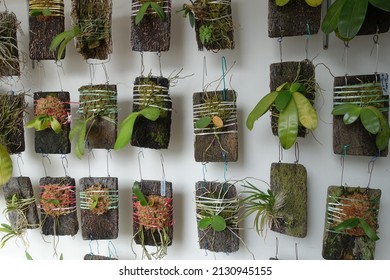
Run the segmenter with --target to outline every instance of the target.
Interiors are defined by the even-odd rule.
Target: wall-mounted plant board
[[[2,50],[3,54],[0,58],[0,77],[7,76],[20,76],[20,63],[18,45],[17,35],[17,31],[19,27],[19,23],[17,19],[15,14],[11,12],[6,11],[4,12],[0,12],[0,46]]]

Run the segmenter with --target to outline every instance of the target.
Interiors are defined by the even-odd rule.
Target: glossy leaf
[[[215,215],[217,216],[213,216],[212,219],[211,224],[210,224],[212,229],[216,231],[222,231],[226,229],[226,223],[225,219],[221,216],[219,215]]]
[[[290,83],[286,82],[276,88],[277,93],[278,92],[283,90],[287,90],[289,88],[289,84]]]
[[[50,124],[51,127],[56,134],[60,133],[62,129],[61,125],[57,119],[53,117],[51,117]]]
[[[316,111],[313,107],[311,103],[304,95],[299,92],[295,92],[292,94],[297,107],[298,113],[299,122],[306,128],[310,130],[313,130],[317,128],[318,122],[318,117]]]
[[[360,107],[354,104],[349,103],[345,103],[343,104],[342,104],[335,106],[331,113],[333,114],[331,115],[344,115],[350,111],[352,109]]]
[[[345,114],[343,118],[344,124],[348,125],[353,123],[359,118],[361,110],[361,107],[360,107],[356,106],[358,107],[352,108]]]
[[[7,150],[4,146],[0,144],[0,187],[7,183],[9,181],[12,176],[13,167],[12,166],[12,161],[9,154]]]
[[[384,115],[383,113],[379,111],[376,107],[372,107],[371,110],[376,113],[380,123],[380,130],[377,134],[376,137],[376,144],[377,148],[381,151],[387,148],[388,146],[389,141],[390,137],[390,128],[388,120]]]
[[[149,120],[154,121],[158,119],[160,115],[160,110],[159,108],[151,107],[147,107],[138,112],[140,113],[140,114]]]
[[[77,26],[75,26],[71,29],[63,32],[55,36],[51,42],[50,46],[50,50],[55,52],[58,48],[57,59],[58,60],[60,60],[64,51],[65,51],[66,45],[78,35],[81,33],[81,29]]]
[[[323,0],[305,0],[308,5],[312,7],[316,7],[320,5],[321,5]]]
[[[347,0],[343,6],[340,13],[338,24],[338,30],[341,36],[348,39],[353,38],[357,35],[364,21],[367,12],[368,4],[368,0],[358,0],[360,1],[352,0]]]
[[[280,112],[284,110],[287,106],[291,100],[292,96],[291,92],[289,91],[280,91],[277,96],[275,100],[275,105],[276,109]]]
[[[386,10],[384,11],[390,12],[390,1],[386,0],[369,0],[370,3],[374,6],[382,10]]]
[[[295,83],[291,84],[291,85],[289,89],[290,92],[293,93],[299,90],[302,85],[300,84],[302,83]]]
[[[359,221],[360,221],[360,225],[366,234],[372,241],[376,241],[380,239],[373,228],[367,223],[365,219],[360,218]]]
[[[360,118],[361,121],[363,125],[367,131],[373,134],[377,134],[380,130],[380,123],[379,119],[377,115],[371,108],[372,107],[366,107],[361,109]]]
[[[150,2],[150,4],[153,9],[159,17],[161,20],[165,20],[166,19],[166,15],[163,10],[163,9],[160,5],[155,2]]]
[[[358,226],[360,222],[359,219],[360,218],[351,218],[342,222],[335,227],[334,226],[334,230],[337,232],[341,232],[350,229],[352,229]]]
[[[137,25],[141,22],[145,15],[151,3],[152,2],[145,2],[147,3],[143,3],[139,9],[135,17],[135,24]]]
[[[32,256],[26,251],[25,250],[25,255],[27,260],[33,260]]]
[[[257,120],[269,110],[271,106],[274,102],[278,94],[276,91],[274,92],[269,93],[260,100],[255,107],[250,113],[246,121],[246,125],[249,130],[253,130],[254,122]]]
[[[338,23],[341,11],[344,5],[347,0],[337,0],[330,6],[323,20],[321,25],[321,29],[325,34],[329,34],[337,29],[338,25]]]
[[[76,137],[75,150],[75,154],[77,158],[81,159],[85,152],[86,133],[87,129],[87,125],[88,121],[86,120],[80,120],[75,127],[74,130],[72,129],[69,134],[69,137],[71,141],[75,137]]]
[[[289,0],[275,0],[276,5],[279,6],[283,6],[287,4],[287,3],[291,1]]]
[[[278,133],[281,146],[285,149],[289,149],[295,143],[298,133],[298,109],[293,98],[289,103],[287,107],[280,113],[278,123]]]
[[[141,206],[145,206],[144,207],[148,205],[148,203],[144,195],[140,189],[139,184],[136,180],[133,186],[133,193],[136,197],[138,201],[139,201]]]
[[[195,128],[205,128],[209,126],[212,120],[210,116],[205,116],[207,117],[203,117],[199,119],[195,122]]]
[[[205,229],[209,227],[210,226],[213,219],[212,217],[205,217],[201,219],[200,219],[198,223],[199,230],[200,229]]]

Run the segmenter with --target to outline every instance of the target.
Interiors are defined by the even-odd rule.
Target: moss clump
[[[75,211],[75,192],[73,188],[69,186],[65,186],[57,184],[49,184],[51,185],[42,186],[41,200],[40,204],[43,211],[48,215],[55,217],[68,214],[69,213]]]

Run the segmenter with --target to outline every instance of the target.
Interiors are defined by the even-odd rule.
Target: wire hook
[[[47,172],[44,162],[45,157],[48,161],[51,166],[51,161],[48,155],[49,154],[42,154],[42,163],[44,170],[45,175],[47,178]]]
[[[163,155],[161,152],[160,157],[162,172],[162,177],[160,191],[160,195],[164,197],[166,196],[166,179],[165,175],[164,160]]]
[[[225,79],[227,68],[227,62],[225,56],[222,56],[222,72],[223,88],[223,101],[226,101],[227,97],[226,96],[226,79]]]
[[[371,183],[371,180],[374,168],[375,162],[377,159],[377,157],[374,157],[369,161],[368,166],[369,179],[368,181],[367,188],[369,188]]]
[[[110,149],[107,149],[106,163],[107,169],[107,177],[110,177],[109,164],[109,159],[112,159],[112,154]]]
[[[141,182],[142,180],[142,172],[141,163],[140,157],[141,153],[143,158],[144,158],[144,154],[142,150],[140,151],[139,151],[138,156],[138,160],[139,172]]]
[[[68,160],[65,154],[62,154],[61,157],[63,169],[64,169],[65,177],[68,177],[68,171],[67,173],[68,164]]]
[[[207,61],[206,56],[204,56],[203,61],[203,71],[202,86],[203,91],[206,91],[205,86],[205,78],[208,74],[207,73]]]
[[[22,156],[22,155],[20,152],[17,156],[17,164],[20,176],[21,178],[22,176],[22,174],[20,165],[19,161],[21,161],[24,166],[24,162]]]

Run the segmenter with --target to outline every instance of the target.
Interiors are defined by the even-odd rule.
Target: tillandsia
[[[140,189],[139,182],[136,181],[133,187],[134,201],[133,205],[134,209],[134,222],[137,224],[138,230],[133,237],[139,240],[143,250],[143,257],[144,255],[149,259],[162,259],[167,253],[167,248],[172,242],[170,235],[170,228],[173,224],[173,215],[172,198],[160,196],[161,195],[149,195],[145,196]],[[149,232],[148,235],[157,251],[150,253],[146,247],[146,233]]]
[[[305,1],[308,5],[312,7],[316,7],[322,4],[323,0],[305,0]],[[279,6],[283,6],[289,3],[289,2],[293,2],[298,0],[275,0],[276,5]]]
[[[135,17],[135,24],[140,24],[140,22],[144,19],[145,15],[157,15],[162,21],[166,20],[167,16],[164,10],[165,6],[168,6],[164,3],[168,1],[166,0],[139,0],[134,2],[134,5],[139,5],[139,7]]]
[[[27,128],[35,128],[36,131],[41,131],[50,128],[57,134],[62,131],[62,125],[63,125],[69,122],[69,112],[67,112],[62,101],[58,98],[50,95],[46,97],[36,100],[35,109],[35,117],[30,121],[26,125]]]

